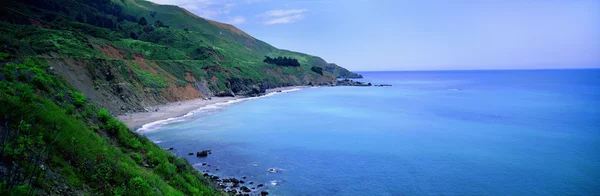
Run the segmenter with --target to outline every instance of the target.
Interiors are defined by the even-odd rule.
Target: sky
[[[176,5],[185,8],[199,16],[213,20],[232,24],[251,35],[276,47],[311,54],[354,71],[417,70],[494,69],[540,69],[563,68],[600,68],[600,0],[463,0],[447,1],[421,0],[417,1],[391,0],[150,0],[156,3]]]

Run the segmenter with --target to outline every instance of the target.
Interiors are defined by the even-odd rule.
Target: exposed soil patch
[[[108,58],[119,59],[124,59],[124,57],[117,48],[114,47],[110,45],[103,46],[101,45],[95,45],[103,54],[104,56]]]
[[[296,84],[301,84],[300,80],[294,75],[286,75],[286,77],[290,79]]]
[[[185,72],[185,77],[188,82],[196,82],[196,80],[190,72]]]
[[[139,54],[135,54],[133,62],[139,67],[144,70],[148,71],[156,75],[160,74],[159,73],[157,70],[147,64],[146,61],[147,60],[143,55]]]
[[[201,92],[190,84],[187,85],[183,87],[180,87],[173,84],[172,83],[169,87],[162,90],[162,93],[165,98],[171,102],[178,101],[189,100],[204,97],[204,95],[200,93]]]

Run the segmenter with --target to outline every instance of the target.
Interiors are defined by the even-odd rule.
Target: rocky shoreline
[[[198,165],[203,169],[196,168],[202,173],[205,178],[215,185],[215,187],[231,195],[247,196],[254,195],[266,196],[270,194],[265,184],[254,181],[245,176],[235,177],[221,177],[211,172],[211,169],[215,171],[219,171],[219,167],[206,162],[202,162]],[[201,159],[205,158],[211,154],[212,154],[212,150],[208,149],[209,150],[202,150],[195,152],[189,152],[188,155],[191,156],[195,156]],[[277,173],[278,171],[270,167],[267,171],[273,173]],[[168,151],[172,151],[175,149],[172,147],[164,149]]]
[[[231,195],[259,195],[264,196],[269,195],[268,186],[270,182],[260,182],[250,179],[246,176],[220,176],[216,174],[219,173],[220,167],[216,165],[212,165],[207,162],[200,162],[193,166],[200,171],[204,177],[208,180],[217,188]],[[392,86],[388,84],[378,84],[374,85],[370,83],[355,81],[348,79],[343,79],[337,81],[336,85],[330,85],[333,86]],[[210,99],[195,100],[201,102],[213,104],[214,103],[225,102],[231,100],[240,99],[246,97],[214,97]],[[212,150],[208,149],[200,150],[196,152],[187,152],[188,158],[194,156],[199,159],[204,159],[212,154]],[[295,86],[291,87],[287,87],[268,89],[259,95],[264,95],[270,93],[281,93],[287,90],[298,88],[308,88],[312,86]],[[173,109],[173,105],[167,105],[163,108],[157,107],[157,111],[149,113],[157,113],[161,111],[169,111],[169,108]],[[183,102],[181,103],[177,103],[176,106],[184,106],[198,108],[197,105],[193,105]],[[280,172],[276,169],[270,168],[265,172],[276,173]],[[164,149],[168,151],[173,151],[175,148],[172,147]],[[129,127],[131,125],[126,122]],[[216,102],[210,100],[217,100]]]
[[[346,79],[339,80],[337,81],[336,86],[375,86],[379,87],[388,86],[393,86],[390,84],[379,84],[373,85],[369,82],[364,82],[356,81],[345,78]]]

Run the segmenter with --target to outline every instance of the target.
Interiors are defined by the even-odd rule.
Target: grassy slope
[[[66,82],[53,75],[43,59],[29,59],[6,62],[0,67],[0,116],[2,139],[2,152],[0,191],[0,195],[98,193],[108,195],[219,195],[200,174],[184,160],[165,151],[144,137],[131,132],[122,123],[111,117],[106,110],[96,108],[87,102],[84,96],[71,88]],[[71,190],[63,190],[64,186],[68,186]]]
[[[246,81],[245,86],[267,84],[267,88],[288,85],[304,85],[326,81],[319,75],[310,71],[311,66],[323,67],[330,77],[352,77],[356,75],[336,65],[327,63],[318,57],[277,49],[253,37],[230,25],[203,19],[175,6],[159,5],[147,1],[129,0],[102,1],[50,0],[30,1],[35,3],[28,5],[9,1],[5,3],[3,20],[13,24],[3,24],[3,30],[7,33],[3,41],[9,40],[7,45],[12,47],[0,51],[19,56],[26,55],[37,56],[49,53],[57,53],[52,57],[67,58],[109,58],[98,51],[97,46],[113,46],[119,48],[126,57],[136,53],[144,55],[145,59],[153,61],[171,75],[183,81],[185,80],[185,72],[190,72],[194,77],[208,82],[209,88],[215,93],[228,91],[232,81]],[[287,56],[303,59],[301,68],[296,70],[262,63],[265,55],[275,56],[276,55]],[[17,25],[22,24],[28,25],[36,22],[39,29],[27,29],[28,35],[21,35],[22,30],[9,31],[13,29],[28,28]],[[136,22],[144,16],[148,25],[140,25]],[[166,27],[157,25],[160,20]],[[219,67],[209,71],[210,67]]]

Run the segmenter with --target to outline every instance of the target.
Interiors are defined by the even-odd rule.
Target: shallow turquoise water
[[[165,125],[155,130],[141,132],[164,147],[175,147],[175,153],[186,158],[200,169],[222,176],[248,176],[248,180],[267,185],[266,189],[275,195],[566,195],[600,195],[600,70],[553,70],[549,71],[451,71],[429,72],[365,72],[363,80],[378,84],[384,83],[395,85],[391,87],[330,87],[299,90],[200,111],[177,122]],[[206,158],[197,158],[186,153],[212,148],[213,153]],[[280,173],[268,173],[268,168],[277,168]],[[207,162],[211,167],[201,166],[200,162]]]

